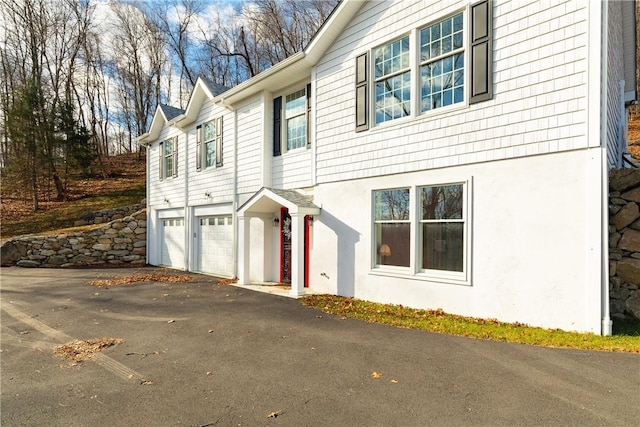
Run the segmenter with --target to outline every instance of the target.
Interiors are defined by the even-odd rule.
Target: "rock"
[[[614,261],[610,260],[609,263],[609,276],[612,277],[616,275],[617,269],[617,263]]]
[[[9,266],[13,265],[23,257],[27,255],[27,246],[21,242],[13,241],[6,241],[0,248],[0,265],[5,266]]]
[[[635,187],[640,185],[640,171],[632,169],[624,168],[626,169],[615,169],[610,171],[609,178],[609,186],[610,190],[614,191],[618,191],[622,192],[630,188]]]
[[[632,202],[623,207],[612,219],[613,224],[615,225],[617,230],[621,230],[639,218],[640,218],[640,210],[637,204]]]
[[[30,260],[19,260],[16,265],[20,267],[30,268],[39,267],[40,267],[41,264],[39,262]]]
[[[640,284],[640,259],[626,257],[617,262],[617,275],[624,281],[636,284]]]
[[[618,315],[616,316],[620,316],[616,318],[624,318],[624,313],[626,309],[626,305],[624,301],[616,300],[610,300],[610,313],[612,317]]]
[[[635,291],[632,296],[627,299],[625,305],[628,312],[633,315],[636,319],[640,319],[640,292]]]
[[[621,237],[621,234],[616,232],[609,234],[609,246],[610,248],[614,248],[618,246],[618,243]]]
[[[100,243],[92,245],[92,249],[95,251],[107,251],[111,249],[111,245],[109,244],[105,244]]]
[[[639,203],[640,203],[640,187],[638,187],[621,194],[619,197],[625,200],[634,202]]]
[[[635,230],[630,228],[628,228],[624,233],[620,239],[618,243],[618,248],[632,252],[640,252],[640,231]]]
[[[47,260],[47,264],[56,265],[61,265],[67,262],[67,261],[66,257],[57,255],[56,256],[52,256]]]

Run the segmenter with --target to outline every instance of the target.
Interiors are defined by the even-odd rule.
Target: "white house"
[[[292,296],[313,291],[460,314],[552,328],[611,334],[608,306],[608,168],[622,165],[625,146],[626,105],[636,100],[634,2],[487,0],[425,0],[367,1],[343,0],[304,50],[230,90],[199,79],[185,111],[159,106],[149,131],[138,139],[148,147],[148,263],[237,278],[240,285],[266,281],[290,282]]]

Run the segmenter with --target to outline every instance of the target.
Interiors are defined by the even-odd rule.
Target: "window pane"
[[[374,192],[374,202],[375,210],[374,219],[378,221],[383,220],[409,220],[409,188],[405,189],[397,189],[377,191]]]
[[[214,141],[210,141],[205,144],[205,167],[210,167],[215,166],[216,162],[216,145]]]
[[[204,126],[204,141],[210,141],[214,139],[215,137],[216,132],[215,127],[215,121],[207,122]]]
[[[172,175],[173,167],[173,157],[174,156],[170,155],[166,157],[165,156],[164,172],[165,176],[170,176]]]
[[[304,147],[306,143],[306,139],[307,131],[306,126],[307,124],[305,115],[301,115],[287,120],[287,150]]]
[[[173,151],[173,140],[171,139],[169,139],[163,142],[164,152],[165,155],[171,155]]]
[[[409,66],[409,36],[405,37],[378,48],[374,50],[374,57],[375,77],[378,78],[400,71]]]
[[[447,91],[462,92],[464,87],[464,54],[457,54],[422,66],[420,71],[422,100],[421,98],[421,112],[463,101],[460,97],[452,97],[452,93],[444,93]]]
[[[380,123],[402,117],[410,115],[411,111],[410,105],[411,89],[410,73],[408,72],[380,81],[376,83],[376,123]]]
[[[384,223],[382,224],[376,224],[376,265],[386,265],[406,267],[410,266],[410,223]]]
[[[422,255],[422,269],[429,269],[463,272],[463,256],[464,238],[463,233],[464,227],[464,223],[424,223],[422,227],[422,238],[423,242]]]
[[[305,113],[306,109],[306,89],[302,89],[291,94],[286,96],[285,113],[285,117],[289,118],[295,116]]]
[[[421,188],[421,220],[427,220],[458,219],[462,219],[463,189],[463,185],[448,185],[446,186],[433,186]]]

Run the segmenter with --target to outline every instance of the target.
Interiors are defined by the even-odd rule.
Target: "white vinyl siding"
[[[587,62],[586,55],[589,2],[543,3],[535,1],[511,2],[493,1],[493,79],[494,98],[490,101],[427,113],[374,126],[365,132],[354,133],[354,105],[355,59],[360,52],[380,46],[380,41],[397,39],[404,36],[409,28],[419,29],[462,11],[468,15],[468,1],[451,2],[402,0],[366,3],[356,17],[335,42],[317,66],[317,95],[316,136],[318,141],[316,158],[318,183],[347,180],[511,158],[584,148],[588,143],[584,128],[587,118]]]
[[[238,177],[238,193],[251,193],[257,191],[261,186],[262,162],[262,156],[265,155],[263,144],[263,131],[262,127],[263,119],[263,108],[262,100],[258,99],[242,107],[237,111],[238,131],[239,136],[237,141],[238,145],[237,171]]]

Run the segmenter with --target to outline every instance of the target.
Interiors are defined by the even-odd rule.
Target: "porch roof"
[[[281,207],[286,207],[290,214],[295,214],[316,215],[320,214],[320,208],[314,204],[309,196],[306,196],[294,190],[287,190],[263,187],[246,201],[238,210],[238,215],[243,216],[247,214],[266,213],[272,213],[276,211]]]

